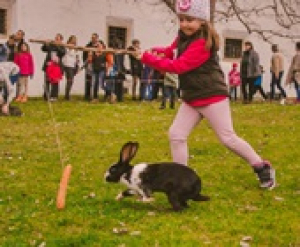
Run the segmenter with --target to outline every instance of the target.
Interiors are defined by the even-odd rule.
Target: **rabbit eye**
[[[112,173],[117,171],[117,168],[115,167],[111,167],[110,169],[110,173],[111,171]]]

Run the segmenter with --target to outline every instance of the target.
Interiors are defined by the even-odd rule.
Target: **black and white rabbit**
[[[151,164],[141,163],[134,166],[130,166],[130,162],[138,150],[139,144],[135,142],[128,142],[121,148],[119,163],[112,165],[106,173],[105,178],[107,182],[121,182],[127,185],[128,189],[119,194],[116,198],[118,201],[127,196],[134,195],[140,196],[142,201],[147,202],[152,200],[151,196],[152,192],[165,192],[170,203],[175,211],[180,211],[187,207],[188,207],[187,202],[190,199],[196,201],[205,201],[209,200],[209,197],[200,194],[201,188],[201,181],[197,174],[189,167],[176,163],[161,163]]]

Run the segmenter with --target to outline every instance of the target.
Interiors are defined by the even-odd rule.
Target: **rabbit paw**
[[[141,201],[144,203],[149,203],[154,201],[156,200],[152,197],[145,197],[141,198]]]
[[[116,197],[115,200],[117,201],[121,201],[122,200],[124,196],[123,197],[123,193],[119,193]]]

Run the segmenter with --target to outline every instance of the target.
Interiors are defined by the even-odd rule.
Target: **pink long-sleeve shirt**
[[[205,63],[211,56],[211,51],[205,49],[206,40],[204,38],[198,39],[192,42],[188,47],[178,58],[174,58],[174,51],[177,47],[178,38],[176,38],[174,42],[169,46],[165,48],[155,48],[155,52],[156,51],[165,55],[164,57],[158,57],[146,51],[142,56],[141,61],[146,64],[158,70],[166,72],[174,73],[179,75],[195,69]],[[192,106],[203,106],[218,102],[226,98],[226,96],[221,95],[219,96],[214,96],[204,99],[198,99],[187,103]]]
[[[145,52],[142,57],[141,61],[146,64],[156,69],[161,70],[167,72],[178,74],[182,74],[194,69],[200,66],[204,63],[210,58],[211,52],[205,49],[205,39],[199,39],[191,43],[188,48],[183,52],[179,58],[173,59],[173,51],[177,46],[177,38],[170,47],[154,49],[160,53],[164,53],[165,57],[161,58],[153,55],[151,53]]]

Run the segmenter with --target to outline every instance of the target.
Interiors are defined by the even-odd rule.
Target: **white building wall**
[[[72,34],[76,35],[78,39],[78,45],[84,45],[89,42],[91,34],[95,32],[99,34],[101,39],[107,42],[107,19],[111,21],[115,18],[119,19],[118,24],[124,20],[124,25],[132,25],[129,29],[129,43],[133,38],[137,38],[141,40],[142,49],[146,49],[158,45],[166,45],[170,44],[177,34],[177,26],[174,22],[174,18],[166,7],[155,5],[156,0],[139,1],[135,3],[131,0],[34,0],[5,0],[11,4],[11,16],[10,29],[12,33],[22,28],[26,33],[26,40],[31,38],[44,39],[52,39],[58,32],[64,34],[65,40]],[[264,75],[264,88],[269,92],[270,76],[269,72],[271,53],[270,45],[253,36],[248,36],[243,27],[236,22],[215,25],[221,37],[228,32],[223,30],[241,31],[247,40],[252,41],[256,50],[260,54],[261,63],[264,67],[266,72]],[[30,44],[34,58],[36,67],[36,71],[34,79],[30,81],[29,95],[41,95],[43,91],[43,84],[44,78],[41,69],[45,55],[40,49],[41,45],[35,44]],[[294,53],[294,45],[286,40],[279,43],[286,57],[285,63],[286,72],[291,58]],[[75,79],[74,87],[71,93],[78,94],[82,94],[84,86],[84,73],[80,73]],[[226,75],[229,70],[232,62],[223,61],[223,50],[220,51],[221,65]],[[288,96],[295,96],[293,89],[288,89]],[[64,79],[60,86],[62,94],[64,91]]]

